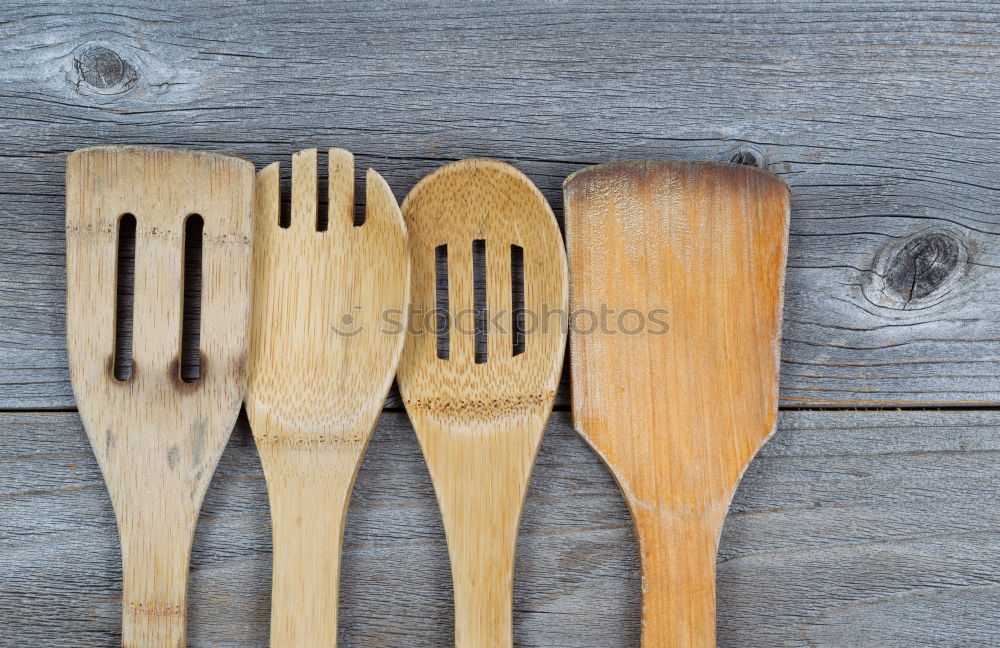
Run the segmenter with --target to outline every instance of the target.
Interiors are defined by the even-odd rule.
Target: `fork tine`
[[[330,148],[328,154],[329,172],[328,195],[328,211],[329,229],[341,229],[354,226],[355,166],[353,154],[344,149]]]
[[[263,169],[257,174],[254,191],[253,218],[254,240],[264,240],[269,239],[272,233],[279,227],[280,215],[280,163],[274,162]]]
[[[300,233],[316,231],[318,210],[317,175],[317,149],[305,149],[294,154],[292,158],[292,173],[291,230]]]
[[[400,231],[405,233],[406,228],[396,201],[391,189],[382,176],[372,169],[368,169],[366,173],[366,198],[365,202],[366,214],[364,227],[384,232]]]

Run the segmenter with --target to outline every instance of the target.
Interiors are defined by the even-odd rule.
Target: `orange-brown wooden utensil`
[[[565,181],[564,191],[571,285],[570,302],[575,322],[588,310],[608,324],[589,333],[575,331],[570,344],[574,427],[603,458],[618,482],[629,505],[639,538],[643,577],[642,645],[646,648],[690,647],[705,648],[715,645],[715,565],[718,540],[733,493],[748,463],[776,427],[782,294],[786,253],[790,195],[787,185],[774,175],[754,168],[729,164],[645,161],[604,164],[579,171]]]

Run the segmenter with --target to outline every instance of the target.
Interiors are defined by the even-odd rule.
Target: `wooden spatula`
[[[274,545],[271,632],[271,648],[326,648],[336,646],[340,555],[346,510],[357,472],[398,363],[405,338],[406,309],[409,297],[409,262],[405,229],[398,205],[385,181],[371,169],[366,177],[366,217],[363,225],[354,226],[354,159],[347,150],[329,150],[329,212],[320,220],[317,202],[317,150],[296,152],[292,161],[292,211],[289,228],[279,226],[279,168],[277,162],[259,172],[255,200],[254,299],[247,409],[267,480],[271,509]]]
[[[254,172],[251,162],[227,155],[141,147],[104,147],[79,150],[69,156],[67,167],[67,321],[69,366],[76,403],[110,492],[121,538],[123,569],[123,646],[127,648],[181,648],[185,645],[186,591],[191,544],[202,500],[238,414],[245,387],[245,362],[251,287],[251,212]],[[122,231],[128,223],[135,233],[133,322],[130,345],[126,330],[116,341],[116,323],[127,297],[118,283]],[[200,300],[200,345],[194,351],[200,376],[182,375],[182,326],[186,308],[196,309]],[[185,272],[197,272],[187,255],[201,248],[200,299],[184,294]]]
[[[571,313],[582,322],[581,312],[604,313],[605,329],[574,333],[571,344],[573,416],[576,429],[608,464],[628,501],[639,538],[643,575],[642,645],[647,648],[715,646],[715,563],[718,541],[731,498],[747,464],[773,431],[776,423],[783,275],[785,266],[790,196],[787,186],[774,175],[750,167],[724,164],[673,162],[621,162],[590,167],[573,174],[564,184],[567,235],[571,278]]]
[[[455,602],[456,647],[463,648],[500,648],[512,646],[512,589],[516,539],[522,505],[544,428],[553,404],[564,353],[565,336],[562,318],[567,300],[567,272],[562,240],[551,209],[537,188],[520,171],[497,161],[480,159],[450,163],[423,179],[404,200],[403,213],[409,230],[412,264],[413,317],[398,375],[400,390],[427,461],[442,513],[452,567]],[[437,294],[447,294],[448,345],[441,345],[432,327]],[[515,311],[526,313],[523,339],[514,331]],[[447,263],[446,273],[434,273],[437,265]]]

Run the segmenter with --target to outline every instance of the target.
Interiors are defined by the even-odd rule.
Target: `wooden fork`
[[[316,648],[336,646],[340,555],[345,517],[355,477],[402,352],[409,295],[409,264],[405,227],[396,202],[386,182],[373,169],[367,172],[365,224],[354,227],[354,159],[346,150],[329,150],[328,221],[324,230],[318,226],[316,149],[297,152],[292,159],[292,214],[289,228],[279,227],[279,168],[277,162],[259,172],[255,200],[254,302],[249,377],[246,405],[268,485],[274,539],[271,648]]]

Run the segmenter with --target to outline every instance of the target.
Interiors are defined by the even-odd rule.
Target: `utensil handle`
[[[455,622],[455,644],[457,648],[508,648],[513,646],[512,619],[513,595],[513,577],[520,509],[517,487],[513,485],[509,494],[497,491],[497,476],[483,473],[482,488],[469,485],[468,490],[453,497],[447,507],[445,526],[449,550],[454,588]],[[505,499],[519,504],[515,507],[506,508],[496,504]]]
[[[363,449],[330,447],[317,449],[271,448],[262,447],[261,452],[268,484],[273,534],[273,573],[270,648],[333,648],[337,643],[339,576],[345,517]]]
[[[186,636],[187,587],[190,557],[194,531],[194,520],[166,524],[161,520],[153,521],[141,513],[132,525],[122,531],[123,588],[122,609],[122,648],[184,648]],[[156,506],[143,506],[147,513]]]
[[[541,436],[538,426],[526,425],[493,430],[487,439],[460,431],[442,430],[423,438],[422,443],[434,483],[445,529],[453,577],[455,612],[455,644],[457,648],[509,648],[513,646],[512,620],[514,563],[520,515]]]
[[[642,616],[642,648],[714,648],[716,644],[716,602],[715,579],[718,541],[726,513],[679,513],[656,506],[643,508],[632,505],[632,509],[638,534],[641,555],[643,603]]]

